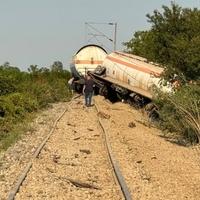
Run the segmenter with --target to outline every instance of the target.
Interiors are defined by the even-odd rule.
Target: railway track
[[[101,117],[94,118],[100,111],[99,105],[95,104],[95,108],[85,109],[83,114],[79,111],[83,109],[77,95],[69,104],[67,108],[63,112],[56,120],[50,132],[40,145],[30,161],[21,173],[12,189],[9,193],[8,200],[19,199],[27,199],[31,198],[36,199],[44,198],[51,199],[49,198],[66,199],[124,199],[128,200],[132,199],[128,188],[118,165],[117,161],[114,157],[110,143],[108,134],[102,122]],[[91,118],[93,118],[92,127],[85,128]],[[82,117],[77,125],[73,122],[81,116]],[[67,128],[63,130],[61,127],[67,122]],[[62,136],[67,131],[65,138]],[[67,190],[71,194],[67,195]],[[70,159],[73,153],[74,157]],[[76,113],[76,117],[72,115]],[[55,137],[51,137],[53,133]],[[82,145],[82,149],[78,146]],[[78,152],[76,148],[80,148]],[[64,188],[62,192],[61,186]],[[48,189],[48,184],[51,189]],[[83,174],[78,175],[79,172]],[[43,186],[45,191],[42,190]],[[97,180],[91,180],[95,178]]]
[[[199,183],[199,150],[191,148],[186,148],[170,142],[162,138],[159,130],[151,126],[141,113],[126,104],[118,103],[112,104],[101,97],[95,97],[97,108],[83,108],[82,103],[82,99],[76,99],[72,101],[68,109],[63,115],[54,127],[52,134],[47,140],[45,145],[40,145],[41,149],[40,154],[30,161],[20,178],[15,182],[17,183],[9,193],[9,198],[19,200],[34,199],[76,199],[80,200],[84,199],[95,199],[118,200],[131,198],[148,200],[159,199],[189,199],[194,200],[199,199],[200,188]],[[131,195],[124,197],[127,186],[122,183],[118,183],[118,179],[124,181],[120,174],[121,170],[128,186]],[[2,200],[7,199],[8,190],[2,190],[5,194],[0,194]],[[12,176],[12,168],[9,176]],[[15,173],[11,181],[16,177]],[[113,162],[115,167],[111,166]],[[118,162],[120,167],[118,171]],[[111,150],[109,154],[107,150]],[[6,178],[7,173],[4,173]]]
[[[16,181],[16,182],[13,187],[11,191],[10,191],[8,196],[8,200],[12,200],[16,198],[15,197],[21,186],[27,175],[31,168],[33,164],[33,160],[37,158],[39,155],[41,151],[50,137],[53,133],[56,127],[57,122],[59,121],[68,109],[67,107],[60,116],[56,119],[50,132],[44,139],[40,145],[39,145],[32,158],[32,159],[27,165],[21,173]]]

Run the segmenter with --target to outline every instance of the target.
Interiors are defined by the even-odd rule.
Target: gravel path
[[[120,190],[114,178],[111,166],[109,162],[107,153],[105,149],[104,142],[102,135],[102,131],[98,123],[96,111],[94,107],[88,108],[83,108],[81,100],[77,100],[72,103],[71,108],[57,124],[57,128],[45,146],[37,160],[35,160],[33,166],[16,197],[16,200],[37,199],[63,199],[68,200],[78,199],[82,200],[91,199],[98,199],[115,200],[122,199]]]
[[[115,155],[119,162],[120,167],[132,194],[134,200],[185,200],[183,199],[195,200],[200,199],[200,150],[199,146],[193,147],[185,147],[166,141],[159,130],[155,128],[146,126],[146,121],[144,121],[144,117],[139,111],[135,110],[128,105],[120,103],[112,104],[106,101],[101,97],[97,97],[96,101],[101,108],[101,111],[110,116],[110,120],[103,120],[103,123],[110,136],[110,141]]]

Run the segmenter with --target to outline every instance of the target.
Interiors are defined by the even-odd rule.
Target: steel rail
[[[28,173],[32,167],[33,163],[33,162],[39,155],[41,151],[47,142],[54,131],[56,127],[57,124],[64,115],[69,108],[69,105],[67,107],[55,121],[54,120],[53,126],[50,131],[48,135],[44,138],[42,142],[37,149],[33,155],[33,158],[32,156],[31,160],[22,171],[18,177],[16,182],[13,187],[10,191],[8,195],[8,196],[7,200],[14,200],[16,195],[25,179]],[[69,104],[71,103],[71,101],[81,96],[82,95],[78,95],[74,97],[73,97],[70,102]]]
[[[32,167],[33,163],[33,162],[39,155],[41,151],[53,133],[55,129],[57,124],[64,115],[69,108],[71,102],[70,102],[68,106],[62,113],[54,122],[53,126],[48,135],[44,138],[42,142],[37,149],[34,154],[31,160],[22,171],[18,177],[16,182],[13,187],[9,192],[7,200],[14,200],[16,195],[18,192],[22,184],[26,178],[28,173]],[[107,150],[110,162],[114,171],[114,174],[118,183],[120,187],[125,200],[132,200],[132,199],[131,195],[127,186],[124,178],[120,170],[118,163],[114,158],[111,147],[109,141],[107,132],[103,125],[102,121],[98,116],[98,120],[101,127],[103,131],[105,140],[105,143]],[[98,113],[99,111],[99,109],[97,104],[95,102],[95,107],[97,111]],[[71,99],[71,101],[77,98],[81,96],[82,95],[78,95]]]
[[[128,187],[122,174],[120,170],[120,168],[117,161],[114,157],[114,156],[109,140],[108,134],[106,130],[103,125],[102,121],[99,116],[98,119],[98,120],[101,127],[103,131],[105,139],[105,143],[107,150],[110,162],[111,162],[112,167],[114,171],[114,175],[115,175],[122,192],[125,199],[126,200],[132,200],[132,198]],[[96,102],[95,103],[95,107],[98,113],[100,111],[98,106]]]

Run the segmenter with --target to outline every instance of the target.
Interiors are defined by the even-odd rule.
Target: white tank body
[[[149,98],[152,98],[152,90],[153,86],[156,86],[164,91],[170,90],[169,87],[163,87],[161,88],[161,84],[160,83],[161,79],[160,76],[164,69],[153,64],[147,63],[146,59],[140,57],[125,53],[117,52],[113,52],[106,57],[103,63],[103,66],[106,67],[106,77],[108,78],[117,84],[122,86],[138,93]]]
[[[83,47],[77,52],[73,58],[73,63],[77,72],[79,73],[79,75],[83,76],[85,75],[87,71],[93,71],[98,65],[102,65],[103,61],[107,55],[107,52],[101,47],[100,46],[91,44],[92,45],[87,45]]]

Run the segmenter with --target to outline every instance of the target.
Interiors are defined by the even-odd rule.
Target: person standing
[[[90,76],[88,75],[87,74],[85,81],[83,89],[83,93],[85,98],[85,104],[87,107],[91,106],[92,98],[94,90],[94,86],[95,86],[94,82]]]

